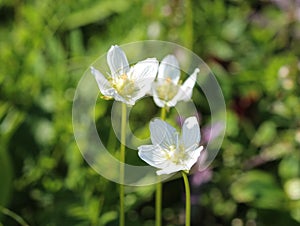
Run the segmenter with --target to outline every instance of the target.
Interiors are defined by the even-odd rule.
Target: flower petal
[[[178,141],[178,134],[175,128],[172,127],[172,126],[165,122],[159,119],[154,119],[154,121],[151,121],[150,124],[151,140],[154,145],[158,145],[165,149],[169,149],[171,147],[169,146],[175,145],[175,147],[177,147]]]
[[[156,171],[157,175],[168,174],[174,173],[182,170],[185,170],[186,167],[182,165],[177,165],[173,163],[171,163],[166,167],[162,168],[162,169],[157,171],[157,173]]]
[[[180,95],[178,95],[178,92],[173,99],[167,102],[167,106],[170,107],[175,107],[179,99]],[[177,91],[180,92],[180,91],[181,90]]]
[[[163,108],[161,107],[165,107],[165,101],[161,100],[158,95],[157,90],[157,86],[160,84],[158,83],[160,82],[156,81],[152,83],[151,92],[154,101],[157,106]]]
[[[166,152],[165,152],[161,149],[159,145],[143,145],[139,147],[138,148],[138,154],[141,159],[150,165],[157,168],[164,168],[168,166],[169,165],[168,161],[166,157]]]
[[[107,54],[107,62],[111,71],[112,77],[114,78],[121,75],[126,74],[129,70],[129,64],[126,56],[124,52],[119,46],[115,45],[110,48]]]
[[[157,171],[157,175],[168,174],[174,173],[183,170],[188,170],[188,172],[197,161],[199,157],[202,150],[203,150],[203,146],[200,147],[196,149],[195,150],[192,146],[191,150],[188,150],[186,154],[187,156],[186,162],[185,160],[183,163],[184,164],[174,164],[174,163],[170,161],[168,162],[169,164],[168,166],[161,169],[162,170]]]
[[[161,100],[157,95],[153,95],[153,99],[155,103],[157,106],[162,108],[165,107],[165,101]]]
[[[134,105],[135,103],[135,101],[131,98],[126,98],[118,94],[120,93],[116,92],[115,92],[113,96],[116,101],[119,101],[129,105]]]
[[[115,92],[115,91],[111,86],[107,79],[106,79],[102,73],[93,67],[91,67],[91,72],[94,76],[95,78],[101,93],[105,96],[113,96]]]
[[[203,150],[203,146],[198,147],[197,149],[193,149],[187,152],[188,158],[189,159],[185,162],[186,170],[190,170],[193,165],[197,162],[202,150]]]
[[[163,58],[162,62],[160,64],[158,74],[158,78],[161,79],[165,79],[167,78],[171,79],[176,85],[178,83],[180,76],[180,71],[179,64],[175,56],[173,55],[167,55],[167,56]]]
[[[136,100],[141,98],[151,89],[151,85],[155,78],[157,73],[158,67],[158,61],[154,58],[149,58],[147,59],[139,62],[131,68],[129,74],[129,78],[133,80],[138,91],[133,97],[135,101]]]
[[[148,58],[145,60],[141,61],[134,65],[131,69],[131,74],[130,72],[131,79],[135,80],[136,81],[147,79],[152,79],[152,81],[155,79],[158,68],[158,62],[156,58]]]
[[[183,84],[180,88],[179,92],[178,93],[174,98],[175,99],[178,101],[187,101],[191,99],[192,95],[193,88],[194,88],[197,76],[200,70],[197,68],[196,68],[193,73],[193,74],[189,76],[189,77]]]
[[[199,145],[201,139],[200,128],[196,117],[194,116],[192,117],[190,117],[185,120],[183,125],[182,128],[182,132],[180,140],[180,143],[187,149],[191,147],[191,146],[195,146],[194,147]]]

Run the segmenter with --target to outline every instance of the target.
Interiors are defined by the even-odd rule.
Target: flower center
[[[166,157],[169,161],[170,160],[175,164],[180,164],[184,162],[186,158],[187,157],[185,153],[185,149],[183,145],[179,145],[179,146],[177,149],[175,145],[171,145],[170,147],[169,145],[169,149],[165,150],[166,154]]]
[[[128,77],[126,74],[121,74],[123,75],[119,76],[111,81],[111,84],[112,86],[121,96],[129,98],[135,91],[136,93],[137,89],[135,85],[134,81],[129,78]]]
[[[172,100],[174,98],[178,91],[178,86],[172,82],[172,81],[168,76],[163,82],[163,83],[158,86],[157,86],[156,90],[159,98],[163,100],[168,101]]]

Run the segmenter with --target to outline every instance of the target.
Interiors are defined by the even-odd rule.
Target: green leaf
[[[107,212],[101,215],[100,220],[100,225],[105,225],[110,222],[116,219],[117,219],[118,215],[116,211],[110,211],[108,212]]]
[[[253,206],[258,208],[269,209],[283,209],[285,200],[283,191],[279,187],[276,183],[273,177],[269,174],[262,171],[254,170],[242,174],[240,178],[235,181],[231,186],[230,190],[231,194],[236,201],[240,203],[246,203]]]
[[[116,12],[121,12],[126,11],[130,4],[130,1],[126,1],[118,0],[116,1],[102,1],[97,4],[92,5],[90,8],[84,9],[77,11],[72,14],[69,15],[65,20],[63,24],[63,27],[67,29],[72,29],[102,20],[106,18],[112,14]]]
[[[294,178],[298,176],[300,172],[299,165],[299,158],[296,157],[298,156],[293,155],[289,155],[282,159],[279,165],[278,172],[279,170],[279,174],[284,180]]]
[[[276,135],[276,125],[275,123],[270,121],[266,121],[259,127],[252,141],[256,146],[260,146],[269,144],[270,143],[275,139]]]

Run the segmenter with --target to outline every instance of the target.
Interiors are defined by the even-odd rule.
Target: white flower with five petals
[[[136,101],[144,96],[151,88],[151,84],[154,80],[156,76],[158,68],[158,61],[154,58],[149,58],[145,60],[141,61],[134,65],[135,66],[130,67],[126,56],[123,50],[119,46],[115,45],[110,48],[107,54],[107,62],[110,69],[111,73],[107,79],[100,71],[91,66],[91,73],[94,75],[101,93],[107,98],[113,98],[118,101],[131,105],[134,105]]]
[[[200,71],[197,67],[194,71],[182,85],[178,84],[180,77],[180,70],[178,62],[174,55],[167,55],[162,61],[159,66],[157,80],[153,82],[152,89],[152,93],[154,100],[157,106],[162,107],[173,107],[180,101],[187,101],[191,99],[192,93],[193,88],[195,84],[197,75]]]
[[[174,173],[180,171],[189,171],[191,168],[197,161],[204,146],[199,146],[200,141],[201,137],[200,132],[200,128],[196,117],[188,117],[185,121],[182,127],[182,132],[180,136],[176,129],[164,121],[157,119],[150,122],[150,128],[152,145],[143,145],[138,148],[138,153],[139,157],[151,166],[161,169],[157,171],[158,175]]]

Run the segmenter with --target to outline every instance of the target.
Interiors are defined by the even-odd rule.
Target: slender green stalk
[[[190,191],[189,180],[188,182],[187,172],[186,174],[183,170],[182,172],[182,176],[184,181],[186,197],[186,207],[185,222],[185,226],[190,226],[191,209]]]
[[[162,107],[164,108],[161,108],[161,117],[160,115],[161,120],[165,120],[166,118],[166,107]]]
[[[156,191],[155,208],[155,226],[161,226],[162,220],[161,216],[162,210],[162,182],[159,181],[156,185]],[[161,116],[160,116],[162,120],[165,120],[166,116],[166,109],[164,106],[161,110]]]
[[[8,209],[2,206],[0,206],[0,211],[1,213],[10,217],[20,224],[20,225],[25,226],[29,226],[20,216]]]
[[[156,217],[155,222],[155,226],[161,226],[161,222],[162,222],[161,218],[162,206],[162,183],[160,182],[159,181],[156,185],[156,194],[155,211],[156,212],[155,219]]]
[[[121,130],[121,137],[120,156],[120,161],[123,163],[125,163],[125,157],[126,137],[126,120],[127,108],[126,104],[122,103]],[[124,165],[121,165],[120,170],[120,195],[119,193],[120,199],[120,214],[119,225],[121,226],[125,226],[125,217],[124,198],[125,194],[124,185]]]

